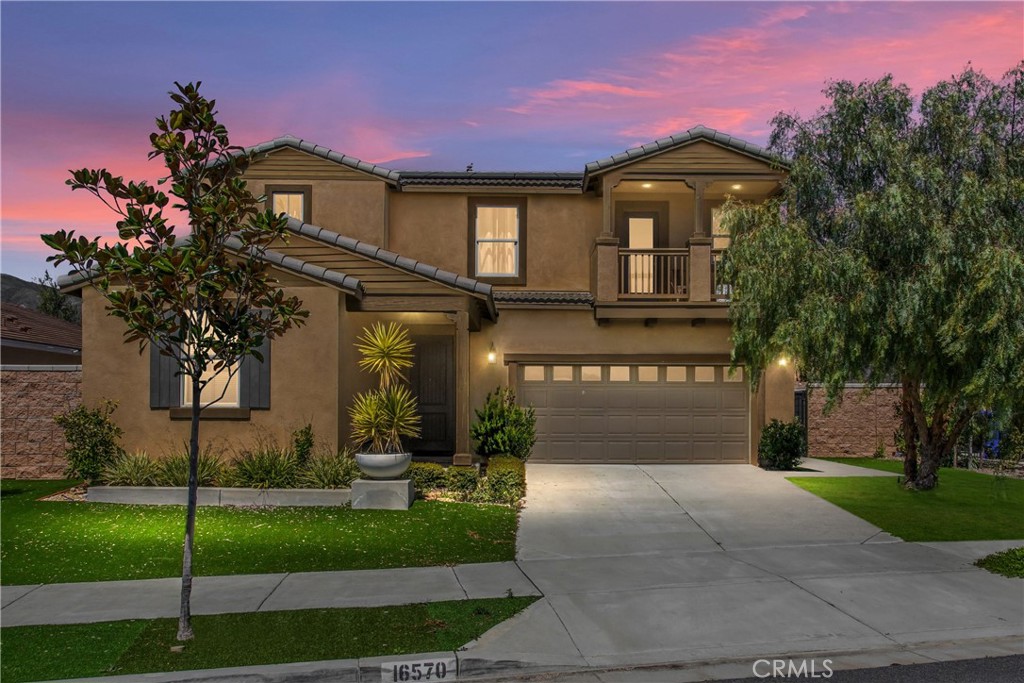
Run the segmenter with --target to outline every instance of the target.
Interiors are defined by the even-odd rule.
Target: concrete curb
[[[351,502],[351,489],[266,489],[202,487],[198,489],[198,506],[205,506],[345,506]],[[142,505],[185,505],[187,501],[187,489],[182,487],[89,486],[85,498],[90,502]]]
[[[579,676],[609,674],[617,680],[629,679],[639,682],[658,672],[679,672],[673,679],[678,682],[716,680],[751,676],[753,663],[760,658],[832,660],[831,669],[845,670],[1024,654],[1024,649],[1018,637],[916,643],[912,646],[851,650],[810,650],[798,652],[765,652],[758,655],[674,661],[637,666],[603,667],[562,666],[521,661],[486,662],[476,659],[471,667],[462,665],[472,659],[470,650],[448,651],[429,653],[187,671],[69,679],[50,683],[308,683],[324,681],[343,683],[387,683],[393,679],[383,664],[452,658],[458,661],[457,677],[433,680],[517,681],[536,679],[557,680],[559,676]],[[667,680],[661,675],[656,680]]]

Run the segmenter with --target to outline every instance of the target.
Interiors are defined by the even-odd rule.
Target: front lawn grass
[[[939,485],[931,491],[908,491],[898,484],[896,478],[882,477],[789,477],[791,482],[906,541],[952,541],[1024,539],[1024,481],[943,467],[939,473]],[[830,458],[834,462],[902,473],[902,463],[898,461]]]
[[[499,506],[417,501],[409,511],[355,510],[348,508],[270,508],[260,509],[200,507],[197,514],[194,569],[196,576],[365,569],[505,561],[515,559],[516,510]],[[138,579],[180,576],[185,509],[179,506],[137,506],[91,503],[43,502],[36,499],[62,490],[75,482],[8,480],[0,481],[0,521],[4,530],[0,542],[0,583],[5,585]]]
[[[454,601],[389,607],[329,609],[193,616],[194,637],[179,654],[169,650],[176,644],[177,619],[137,620],[74,625],[10,627],[0,630],[3,646],[0,678],[7,683],[105,675],[131,674],[379,656],[455,650],[497,624],[513,616],[538,598],[530,597]]]

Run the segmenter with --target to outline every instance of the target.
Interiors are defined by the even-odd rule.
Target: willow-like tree
[[[125,323],[124,343],[137,343],[141,355],[149,345],[178,360],[179,374],[192,390],[187,511],[184,534],[181,599],[178,640],[193,638],[190,607],[201,411],[222,397],[203,394],[206,386],[220,373],[234,374],[245,356],[263,360],[258,351],[264,340],[278,337],[292,327],[303,324],[308,315],[297,298],[284,296],[262,258],[269,244],[286,234],[287,217],[261,210],[262,200],[253,196],[241,176],[252,159],[244,149],[230,145],[227,129],[216,120],[215,101],[200,96],[199,84],[175,85],[177,89],[169,94],[177,108],[156,120],[157,131],[150,136],[149,160],[161,159],[168,173],[156,186],[143,182],[127,182],[104,169],[83,169],[71,172],[67,185],[98,197],[119,217],[116,227],[120,241],[107,244],[66,231],[41,236],[44,242],[59,253],[47,259],[58,265],[66,263],[105,298],[107,312]],[[188,221],[187,229],[178,231],[163,214],[171,201]],[[159,189],[169,184],[169,194]]]
[[[938,463],[950,453],[974,412],[987,407],[1004,414],[1024,406],[1024,61],[995,83],[971,68],[926,90],[918,101],[890,76],[869,83],[834,82],[825,89],[829,102],[809,120],[785,112],[775,117],[770,149],[789,161],[789,177],[779,195],[758,206],[734,204],[727,220],[735,238],[723,276],[733,283],[732,315],[736,361],[748,364],[754,378],[779,354],[795,356],[805,376],[823,383],[831,405],[839,398],[847,381],[899,382],[905,481],[911,489],[932,489],[938,482]]]

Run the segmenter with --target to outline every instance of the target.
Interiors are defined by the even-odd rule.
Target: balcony
[[[618,284],[618,299],[678,301],[687,300],[689,249],[619,249]]]

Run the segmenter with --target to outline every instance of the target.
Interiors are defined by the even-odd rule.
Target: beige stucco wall
[[[252,410],[248,421],[220,420],[202,420],[200,436],[202,441],[227,454],[250,444],[257,438],[269,437],[286,444],[292,431],[311,421],[318,439],[332,449],[337,445],[339,429],[337,412],[340,294],[334,290],[319,286],[286,289],[286,294],[299,296],[310,313],[308,323],[300,328],[294,328],[271,344],[271,410]],[[83,351],[90,360],[83,365],[82,386],[83,401],[90,406],[108,397],[119,403],[113,419],[124,431],[123,444],[127,450],[144,450],[155,456],[166,455],[182,447],[189,437],[189,420],[170,420],[168,409],[154,410],[149,407],[150,359],[148,350],[140,356],[136,345],[122,343],[123,323],[106,315],[101,297],[87,287],[83,293]]]
[[[311,185],[311,224],[372,244],[381,245],[385,243],[385,221],[389,191],[384,181],[324,180],[297,179],[284,176],[279,179],[248,179],[250,191],[257,196],[264,194],[267,185]]]

